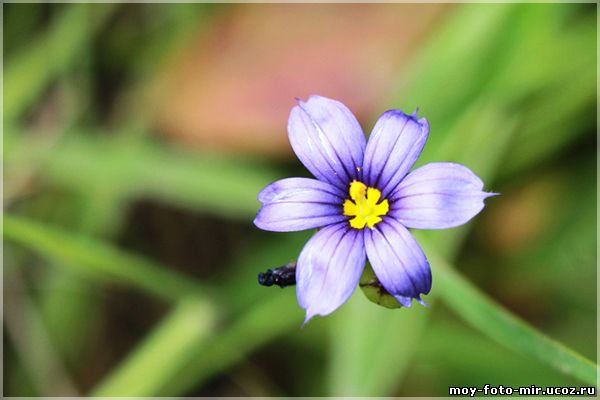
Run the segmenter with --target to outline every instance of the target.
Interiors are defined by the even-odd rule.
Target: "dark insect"
[[[258,284],[269,287],[270,286],[277,285],[282,288],[295,285],[296,281],[295,277],[296,261],[291,261],[291,262],[283,266],[273,269],[268,269],[266,272],[258,274]]]

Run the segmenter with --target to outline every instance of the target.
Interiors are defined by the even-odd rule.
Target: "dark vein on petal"
[[[397,144],[400,139],[405,128],[409,121],[408,117],[405,121],[396,138],[393,145],[391,146],[383,165],[378,172],[377,177],[373,185],[374,187],[378,187],[379,181],[386,167],[391,155],[393,152]],[[384,188],[380,188],[382,192]]]
[[[328,274],[331,269],[330,266],[331,262],[335,259],[335,255],[339,248],[339,246],[341,242],[347,233],[349,231],[345,231],[340,237],[340,238],[334,248],[334,250],[331,256],[326,265],[326,269],[317,297],[319,298],[322,296],[323,290],[327,281]],[[333,236],[338,233],[339,229],[333,233],[327,241],[326,244],[330,241]],[[324,244],[321,249],[322,251],[325,247],[325,244]],[[343,230],[343,225],[342,228]]]
[[[349,157],[352,162],[352,175],[346,170],[350,180],[357,177],[357,172],[358,162],[355,160],[351,144],[350,146],[346,140],[346,137],[340,129],[338,129],[340,134],[341,141],[343,142],[348,152]],[[348,120],[346,113],[346,111],[342,109],[339,105],[335,104],[335,106],[341,114],[344,119]],[[328,109],[326,111],[333,120],[335,120],[333,113]],[[361,132],[363,135],[365,134]],[[363,153],[364,155],[364,148]],[[362,132],[362,127],[361,130]]]
[[[382,264],[382,268],[380,272],[375,271],[375,275],[376,275],[383,286],[390,294],[396,293],[399,291],[395,284],[393,283],[393,279],[390,279],[390,275],[388,271],[383,267],[383,263],[384,257],[382,257],[379,247],[375,244],[374,231],[370,231],[368,236],[370,241],[371,247],[375,252],[378,258]],[[387,286],[383,283],[385,281],[390,283],[391,288]],[[386,279],[382,279],[382,273]],[[374,230],[378,232],[377,228]],[[376,268],[374,266],[374,271]],[[373,267],[372,260],[371,262]]]
[[[437,178],[425,179],[420,179],[414,182],[412,182],[406,185],[400,186],[401,182],[396,187],[392,192],[394,192],[390,196],[390,198],[397,198],[397,194],[401,191],[413,186],[423,183],[427,182],[442,181],[453,181],[470,184],[471,186],[475,186],[471,181],[464,179],[460,179],[444,177]],[[479,191],[483,188],[483,185],[477,185]]]
[[[405,186],[402,186],[401,189],[404,189],[415,185],[418,184],[426,182],[439,181],[455,181],[470,184],[475,184],[473,182],[467,179],[458,178],[454,177],[450,177],[446,176],[447,177],[439,177],[423,179],[419,179]]]
[[[310,147],[312,149],[316,149],[321,156],[321,157],[329,167],[333,174],[342,185],[342,187],[346,185],[342,177],[339,176],[335,167],[331,163],[329,157],[325,154],[323,152],[322,146],[317,145],[318,141],[313,140],[312,135],[308,134],[307,137],[308,142],[312,144]],[[312,126],[315,127],[316,125],[310,115],[300,106],[301,111],[305,113],[310,121]],[[302,123],[306,129],[306,123],[306,122],[302,119]],[[305,130],[310,133],[310,128]]]
[[[312,188],[308,189],[302,191],[305,192],[307,192],[311,190],[317,191],[331,195],[341,200],[345,200],[345,196],[342,194],[338,193],[334,193],[323,188],[319,188],[315,187],[316,188]],[[334,187],[334,188],[338,189],[335,187]]]
[[[294,216],[287,218],[279,218],[278,217],[277,222],[281,222],[300,221],[316,219],[333,219],[331,218],[339,219],[339,222],[341,222],[348,217],[341,215],[334,214],[330,214],[328,215],[323,215],[301,216]]]
[[[319,124],[311,117],[309,113],[305,111],[309,116],[310,120],[317,130],[321,132],[324,139],[328,143],[330,148],[332,149],[333,153],[339,162],[341,166],[343,171],[345,172],[347,180],[350,180],[352,177],[349,173],[346,167],[344,162],[341,158],[337,151],[336,147],[332,144],[331,140]]]
[[[410,167],[406,170],[402,176],[396,172],[402,169],[405,169],[406,164],[413,158],[415,159],[411,162],[414,163],[418,157],[413,157],[422,151],[426,138],[420,135],[414,143],[412,143],[411,147],[408,153],[394,173],[386,183],[384,188],[381,189],[382,193],[382,196],[387,196],[401,183],[404,178],[408,175]],[[392,185],[391,183],[397,179],[397,182]],[[417,144],[421,144],[421,141],[423,145],[417,146]]]
[[[426,274],[423,270],[422,266],[421,259],[425,259],[424,260],[427,265],[428,263],[427,259],[424,253],[420,254],[415,254],[413,247],[407,244],[407,239],[404,233],[399,231],[395,225],[390,223],[386,223],[401,239],[407,248],[413,259],[413,260],[417,266],[417,270],[421,277],[427,280],[429,279]],[[421,246],[412,238],[417,246]],[[410,232],[406,232],[410,235]],[[420,289],[418,292],[421,293]]]
[[[319,181],[323,181],[335,186],[334,184],[328,181],[328,176],[324,172],[317,168],[315,163],[311,157],[307,156],[304,148],[304,144],[300,140],[297,134],[292,134],[289,138],[293,149],[297,156],[300,160],[306,167],[315,177]],[[294,149],[293,142],[297,144],[298,149]]]
[[[367,181],[363,183],[371,185],[372,181],[373,162],[374,158],[373,156],[374,150],[369,153],[366,151],[371,148],[376,149],[379,145],[381,134],[377,134],[381,132],[371,132],[371,133],[368,139],[367,145],[363,158],[363,171],[369,173],[362,177]]]
[[[461,198],[476,197],[474,198],[481,197],[485,194],[482,192],[476,193],[454,192],[424,192],[420,193],[411,193],[411,194],[393,199],[398,201],[413,197],[433,195],[443,197]]]
[[[391,210],[392,212],[404,210],[414,211],[417,210],[444,210],[445,208],[441,206],[432,206],[428,207],[424,206],[412,206],[410,207],[398,207]],[[466,208],[457,208],[451,207],[452,211],[468,211],[472,209],[472,207]]]
[[[341,208],[343,207],[342,204],[322,201],[304,200],[276,200],[264,205],[286,204],[316,204],[333,206]]]
[[[414,290],[415,295],[416,294],[420,293],[412,277],[408,271],[401,258],[396,252],[394,248],[386,236],[381,230],[378,230],[385,241],[398,261],[399,261],[400,265],[408,277],[411,284]],[[412,297],[414,296],[409,296]]]

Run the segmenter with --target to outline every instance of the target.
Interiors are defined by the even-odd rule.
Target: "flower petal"
[[[403,180],[390,197],[391,207],[390,214],[406,227],[420,229],[442,229],[454,227],[464,224],[480,212],[484,206],[484,199],[495,194],[482,192],[483,182],[468,168],[460,164],[444,162],[445,163],[430,163],[413,171]]]
[[[318,180],[307,178],[285,178],[272,183],[259,192],[258,196],[258,200],[263,203],[267,203],[282,200],[290,196],[302,196],[309,200],[315,196],[311,195],[313,191],[321,192],[329,198],[331,202],[338,203],[342,203],[347,196],[345,192],[330,184]]]
[[[299,100],[299,105],[294,107],[291,112],[288,123],[288,132],[291,145],[300,160],[312,174],[320,180],[328,182],[346,190],[349,183],[354,179],[359,179],[359,169],[362,165],[364,151],[366,144],[366,139],[358,122],[348,108],[338,101],[319,96],[311,96],[306,102]]]
[[[297,294],[300,306],[306,310],[306,316],[305,323],[315,315],[327,315],[334,311],[348,299],[358,285],[366,259],[363,241],[363,231],[350,228],[347,222],[329,226],[319,231],[307,242],[298,259],[296,272]]]
[[[400,110],[390,110],[382,114],[375,125],[365,151],[364,166],[364,178],[368,186],[378,188],[382,193],[382,197],[386,198],[406,175],[419,156],[425,144],[429,131],[429,126],[425,117],[417,120],[415,115],[406,115]]]
[[[307,178],[288,178],[277,181],[266,187],[258,194],[258,198],[263,204],[254,221],[255,225],[264,230],[284,232],[304,230],[319,227],[346,220],[348,217],[344,216],[342,207],[344,196],[341,190],[325,182]]]
[[[373,228],[365,230],[364,236],[366,252],[370,263],[377,277],[386,290],[398,300],[404,307],[410,307],[412,299],[415,298],[420,301],[420,294],[428,294],[431,287],[431,273],[428,261],[419,245],[406,228],[392,218],[384,218],[384,220]]]

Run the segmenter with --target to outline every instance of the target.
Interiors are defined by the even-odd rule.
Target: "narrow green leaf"
[[[40,312],[53,345],[60,354],[68,368],[77,368],[88,357],[87,350],[90,342],[94,342],[102,333],[103,319],[97,317],[103,313],[102,299],[97,291],[90,290],[91,284],[86,280],[66,269],[53,267],[44,272],[44,277],[35,288],[39,295]],[[60,290],[55,289],[60,286]]]
[[[55,20],[47,32],[40,35],[31,45],[24,47],[22,51],[7,61],[4,71],[4,119],[12,122],[17,118],[30,106],[51,81],[78,61],[77,55],[89,46],[89,42],[95,33],[102,28],[117,7],[117,4],[74,4],[67,6],[63,14]]]
[[[131,285],[168,301],[175,301],[191,296],[198,296],[215,295],[189,278],[139,257],[117,249],[98,240],[74,235],[65,231],[23,218],[10,215],[4,215],[4,237],[10,241],[17,243],[31,249],[61,265],[71,269],[78,273],[93,277],[105,281]]]
[[[256,195],[266,185],[278,178],[271,169],[257,162],[224,155],[200,154],[167,146],[159,146],[153,142],[144,140],[132,143],[125,142],[130,138],[105,139],[68,135],[69,139],[49,149],[40,148],[40,144],[24,139],[16,140],[6,160],[7,170],[14,171],[32,164],[38,166],[39,172],[46,181],[82,194],[94,191],[106,197],[123,201],[142,197],[150,197],[195,210],[201,209],[232,218],[246,218],[254,216],[259,207]]]
[[[512,49],[512,43],[508,40],[515,16],[519,11],[519,4],[464,4],[451,9],[441,25],[431,32],[424,45],[411,61],[406,74],[398,84],[397,95],[397,103],[405,105],[411,109],[417,107],[426,115],[433,127],[442,128],[437,122],[443,123],[449,121],[484,90],[490,79],[503,65],[504,54]],[[476,57],[467,57],[466,54],[476,54]]]
[[[447,393],[449,386],[465,385],[482,387],[486,383],[495,380],[509,383],[514,386],[530,386],[533,382],[538,386],[574,386],[579,383],[576,379],[565,375],[544,364],[531,359],[528,355],[507,351],[505,347],[489,338],[457,318],[454,313],[445,309],[436,315],[423,333],[422,344],[418,349],[414,358],[420,362],[411,365],[411,369],[407,374],[404,393],[413,393],[417,391],[421,396]],[[423,387],[422,382],[428,382],[427,387]],[[432,364],[440,367],[432,369]]]
[[[402,377],[421,338],[421,333],[429,318],[430,309],[417,306],[408,309],[392,310],[367,302],[362,293],[355,293],[350,300],[332,315],[327,317],[331,320],[331,336],[330,341],[331,359],[328,371],[329,391],[328,396],[391,396],[402,383]]]
[[[4,311],[3,320],[4,329],[16,353],[27,373],[31,378],[36,390],[42,396],[75,396],[79,395],[72,377],[52,343],[49,333],[34,299],[29,292],[25,282],[23,271],[12,271],[7,275],[5,270],[5,283],[4,301],[7,306]]]
[[[510,158],[499,173],[501,178],[508,179],[518,173],[548,160],[566,149],[584,134],[592,134],[595,128],[594,114],[596,97],[594,85],[595,79],[595,69],[590,68],[573,71],[568,82],[563,82],[553,90],[546,90],[539,94],[534,108],[527,104],[531,109],[525,116],[517,138],[514,143]],[[582,117],[589,114],[590,118]],[[560,97],[554,94],[560,92]]]
[[[531,356],[548,365],[566,374],[574,377],[588,384],[595,386],[598,372],[597,367],[594,363],[537,330],[502,307],[476,288],[458,273],[447,263],[436,255],[433,247],[424,241],[421,242],[428,255],[436,276],[436,290],[441,299],[457,314],[476,329],[513,351]]]
[[[184,366],[193,356],[189,351],[198,347],[207,340],[213,330],[215,323],[214,310],[204,302],[193,299],[188,299],[180,302],[175,308],[126,359],[118,368],[114,369],[106,379],[93,391],[92,395],[100,397],[117,396],[129,396],[134,397],[153,396],[165,385],[177,378]]]
[[[180,396],[184,395],[193,388],[199,386],[208,379],[216,374],[220,373],[245,360],[247,356],[258,348],[293,330],[299,330],[302,319],[301,311],[295,304],[295,292],[288,290],[276,291],[265,301],[256,303],[227,327],[199,346],[190,347],[189,363],[182,367],[177,375],[177,379],[169,380],[155,395],[160,396]],[[143,372],[142,368],[139,373]]]

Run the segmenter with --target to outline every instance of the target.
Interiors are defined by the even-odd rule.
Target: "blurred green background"
[[[449,385],[595,385],[597,344],[596,202],[596,4],[395,4],[165,5],[3,4],[4,318],[4,395],[195,396],[447,396]],[[432,125],[428,144],[419,162],[444,161],[463,162],[483,178],[487,190],[503,194],[487,201],[485,212],[458,229],[415,233],[431,262],[434,284],[426,308],[387,310],[367,301],[360,291],[330,317],[313,319],[304,329],[294,290],[258,286],[257,273],[295,259],[311,232],[277,234],[260,231],[251,224],[259,205],[255,194],[272,180],[306,174],[287,142],[286,120],[295,98],[314,94],[337,98],[354,110],[368,133],[378,115],[388,108],[419,109]]]

